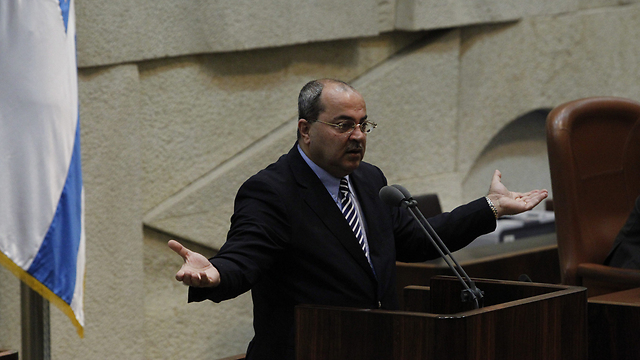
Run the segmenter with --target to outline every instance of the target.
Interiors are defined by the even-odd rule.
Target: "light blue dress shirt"
[[[325,187],[340,210],[342,212],[342,205],[339,196],[339,189],[340,179],[333,176],[317,165],[310,159],[306,155],[298,144],[297,149],[305,161],[319,178]],[[346,176],[349,186],[349,188],[353,196],[358,214],[363,225],[364,240],[368,249],[370,249],[367,238],[366,229],[366,222],[358,200],[351,183],[349,175]],[[370,251],[367,255],[368,260],[371,266]]]

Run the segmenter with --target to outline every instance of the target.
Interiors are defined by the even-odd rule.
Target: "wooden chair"
[[[440,214],[442,210],[438,195],[434,193],[429,194],[425,194],[419,195],[413,197],[417,202],[417,206],[421,213],[427,218]]]
[[[627,218],[640,191],[640,103],[622,98],[606,97],[592,97],[569,102],[556,107],[548,116],[546,125],[547,139],[561,275],[563,284],[586,286],[590,297],[597,295],[640,286],[640,271],[614,268],[602,264],[611,248],[614,240]]]

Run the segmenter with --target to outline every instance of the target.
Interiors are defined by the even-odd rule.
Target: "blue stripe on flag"
[[[82,227],[81,219],[82,215],[82,181],[80,147],[80,124],[78,120],[73,151],[67,178],[52,222],[40,248],[33,262],[27,271],[30,274],[57,295],[68,304],[71,303],[74,293],[76,278],[78,251],[81,239]]]
[[[69,12],[70,4],[70,0],[59,0],[60,7],[62,15],[65,28],[65,32],[67,31]]]

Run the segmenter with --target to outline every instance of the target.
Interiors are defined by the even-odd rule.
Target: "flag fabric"
[[[83,302],[85,263],[84,194],[80,161],[80,139],[74,5],[73,0],[1,0],[0,5],[0,262],[20,279],[69,316],[80,336],[84,337],[84,321]]]

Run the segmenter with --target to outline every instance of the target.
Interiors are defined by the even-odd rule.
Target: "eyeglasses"
[[[333,123],[316,120],[317,122],[328,125],[333,127],[340,133],[350,134],[354,131],[356,127],[359,127],[361,131],[365,134],[369,134],[371,131],[377,127],[377,124],[369,121],[365,121],[359,124],[352,121],[344,121],[337,123]]]

